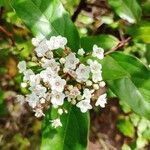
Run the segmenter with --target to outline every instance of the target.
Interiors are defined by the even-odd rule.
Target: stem
[[[113,48],[109,51],[104,54],[107,55],[114,52],[115,51],[125,46],[127,42],[128,43],[131,39],[131,37],[128,37],[127,39],[120,41],[118,45],[114,48]]]
[[[0,26],[0,32],[3,32],[10,40],[10,45],[13,46],[15,45],[15,42],[14,42],[12,33],[8,32],[4,27]]]
[[[80,0],[80,2],[77,8],[72,17],[72,21],[75,22],[78,16],[81,11],[86,5],[86,0]]]

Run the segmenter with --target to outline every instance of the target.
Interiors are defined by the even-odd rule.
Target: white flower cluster
[[[26,85],[30,92],[26,96],[18,95],[18,100],[23,104],[26,102],[31,106],[34,112],[36,117],[40,117],[44,116],[44,110],[48,108],[49,106],[53,107],[58,110],[58,115],[61,115],[68,112],[63,107],[64,101],[67,101],[73,105],[75,105],[84,113],[93,108],[91,104],[95,101],[95,105],[98,106],[105,107],[106,101],[106,93],[101,95],[97,94],[100,88],[104,87],[105,83],[102,77],[102,66],[99,61],[104,58],[104,50],[96,45],[93,46],[93,52],[87,54],[82,48],[78,50],[77,54],[72,52],[66,45],[67,43],[67,38],[60,36],[52,36],[49,40],[45,39],[35,38],[32,39],[32,43],[35,47],[35,52],[38,59],[37,65],[39,65],[41,69],[38,73],[34,72],[30,69],[28,69],[26,62],[22,61],[18,63],[19,72],[23,74],[23,85]],[[55,128],[62,125],[59,117],[50,121],[53,127]],[[57,49],[61,50],[61,58],[58,53]]]

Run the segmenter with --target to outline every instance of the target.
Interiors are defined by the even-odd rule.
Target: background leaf
[[[138,25],[136,25],[129,27],[127,27],[127,33],[131,35],[134,39],[137,39],[149,44],[150,44],[150,23],[148,22],[143,22]]]
[[[150,91],[150,71],[137,59],[133,57],[119,52],[116,52],[106,57],[103,61],[103,74],[104,80],[106,80],[108,84],[108,86],[119,98],[120,99],[124,101],[136,112],[141,115],[143,115],[149,119],[150,119]]]
[[[77,31],[69,16],[64,9],[60,1],[58,0],[21,0],[15,1],[17,0],[12,0],[12,5],[15,10],[17,14],[25,23],[32,32],[34,36],[41,35],[41,34],[45,36],[57,35],[61,35],[67,37],[68,41],[68,46],[74,50],[78,50],[79,46],[79,36]]]
[[[122,134],[123,132],[123,135],[127,136],[132,138],[134,135],[134,127],[132,123],[131,123],[129,119],[119,119],[117,122],[117,127]]]
[[[108,0],[109,3],[112,7],[118,16],[119,15],[122,19],[126,20],[131,23],[136,23],[140,20],[142,12],[140,7],[136,0],[116,0],[118,1],[114,0]]]

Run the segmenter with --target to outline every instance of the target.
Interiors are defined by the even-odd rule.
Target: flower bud
[[[96,90],[100,89],[99,88],[99,85],[97,84],[93,84],[93,88]]]
[[[64,59],[66,58],[62,58],[59,60],[61,64],[64,64],[66,60]]]
[[[62,115],[63,113],[63,111],[60,107],[58,110],[58,114]]]
[[[100,87],[105,87],[106,83],[103,81],[102,80],[99,84]]]
[[[92,81],[88,80],[86,82],[87,87],[88,86],[92,86]]]

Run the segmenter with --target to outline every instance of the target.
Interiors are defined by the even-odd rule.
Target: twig
[[[14,42],[12,33],[8,32],[4,27],[0,26],[0,32],[4,32],[2,33],[6,34],[6,36],[10,39],[11,43],[10,42],[11,46],[13,46],[15,45],[15,42]]]
[[[128,43],[131,39],[131,37],[128,37],[128,38],[122,41],[120,41],[118,45],[110,50],[111,51],[106,52],[105,55],[107,55],[111,53],[112,53],[120,48],[124,47],[126,43]]]
[[[75,22],[78,16],[81,11],[86,5],[86,0],[80,0],[80,2],[77,8],[72,17],[72,21]]]

